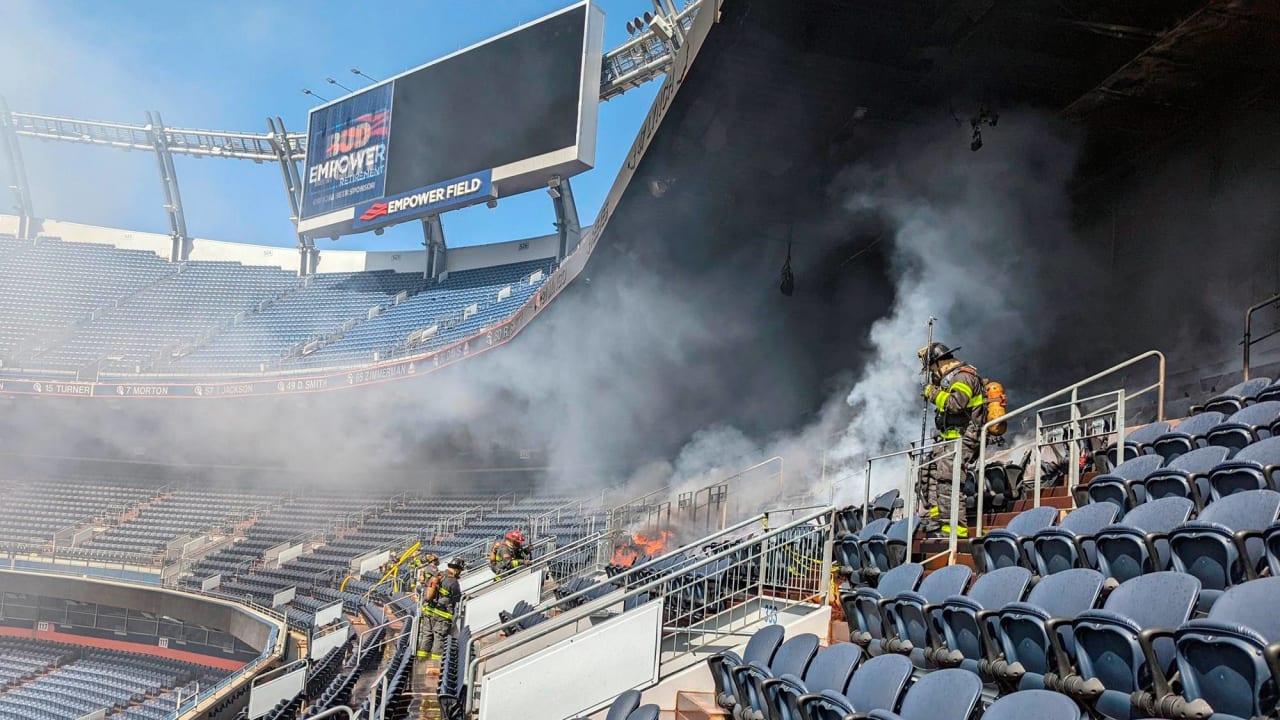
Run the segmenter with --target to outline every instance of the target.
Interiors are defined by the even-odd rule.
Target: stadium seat
[[[1089,569],[1070,569],[1041,579],[1033,588],[1025,601],[1010,603],[995,611],[988,624],[994,642],[989,648],[988,662],[979,664],[980,671],[998,681],[1010,690],[1045,688],[1045,676],[1054,670],[1053,650],[1048,623],[1055,618],[1073,618],[1096,605],[1101,594],[1105,579],[1099,572]],[[1067,627],[1068,636],[1061,641],[1068,653],[1074,652],[1074,643]]]
[[[1028,569],[1014,566],[1002,568],[979,576],[966,594],[948,597],[939,607],[926,609],[935,630],[926,660],[939,667],[959,667],[974,673],[978,673],[980,662],[987,657],[989,650],[985,641],[984,610],[997,610],[1022,599],[1031,583],[1032,575]]]
[[[891,710],[896,709],[911,679],[914,667],[908,658],[898,655],[883,655],[865,660],[857,670],[844,693],[827,690],[802,696],[798,703],[806,720],[842,720],[855,713],[865,714],[876,709]]]
[[[1181,497],[1193,500],[1198,512],[1210,498],[1208,475],[1211,470],[1224,461],[1229,453],[1227,448],[1212,446],[1197,449],[1178,457],[1167,465],[1151,473],[1143,482],[1143,488],[1148,500],[1169,497]]]
[[[648,704],[639,707],[627,716],[626,720],[659,720],[661,713],[661,709],[659,705],[655,704]]]
[[[816,634],[806,633],[788,639],[782,644],[769,662],[753,661],[731,669],[730,674],[734,684],[734,694],[738,701],[734,707],[734,716],[739,720],[763,720],[768,707],[766,694],[763,684],[766,680],[784,675],[804,676],[817,653],[819,642]]]
[[[1280,596],[1280,578],[1268,577],[1238,585],[1223,593],[1205,619],[1192,619],[1177,629],[1156,634],[1151,638],[1158,642],[1173,636],[1183,697],[1191,706],[1177,708],[1193,716],[1220,718],[1254,718],[1274,713],[1280,700],[1280,644],[1280,614],[1275,611],[1276,598]],[[1155,700],[1173,694],[1162,672],[1156,679]]]
[[[1078,705],[1068,697],[1059,693],[1043,690],[1023,690],[1000,698],[990,705],[982,715],[982,720],[1080,720],[1081,711]]]
[[[1094,477],[1086,486],[1087,497],[1090,503],[1110,502],[1118,507],[1117,519],[1121,519],[1126,511],[1145,500],[1145,492],[1141,483],[1147,476],[1156,471],[1164,464],[1164,458],[1158,455],[1141,455],[1127,460],[1113,468],[1111,472]]]
[[[948,669],[931,672],[919,679],[907,692],[897,713],[880,709],[871,710],[867,715],[874,720],[967,720],[973,715],[981,697],[982,681],[973,673],[956,669]]]
[[[907,563],[894,568],[879,578],[879,583],[874,587],[860,587],[849,593],[842,593],[841,602],[850,623],[850,639],[865,649],[873,649],[873,654],[878,654],[879,644],[884,638],[884,619],[880,608],[882,600],[915,590],[923,574],[923,566],[916,563]]]
[[[1268,490],[1250,490],[1230,495],[1208,505],[1197,518],[1174,528],[1168,536],[1173,570],[1196,577],[1201,585],[1201,611],[1206,611],[1224,590],[1255,577],[1265,551],[1261,533],[1277,519],[1280,508],[1280,493]]]
[[[1059,525],[1045,528],[1037,532],[1031,539],[1029,557],[1036,572],[1042,577],[1071,568],[1094,567],[1096,563],[1096,550],[1093,540],[1094,535],[1105,526],[1112,523],[1119,512],[1119,507],[1111,503],[1098,503],[1077,508],[1067,515]]]
[[[1165,458],[1167,464],[1181,455],[1208,444],[1206,439],[1208,432],[1223,422],[1227,416],[1219,412],[1204,412],[1184,420],[1171,430],[1153,441],[1151,445],[1155,453]]]
[[[1280,401],[1273,401],[1249,406],[1232,414],[1208,432],[1206,437],[1209,444],[1228,448],[1234,454],[1250,444],[1271,437],[1271,427],[1280,420]]]
[[[863,555],[864,576],[874,578],[903,563],[909,533],[915,528],[916,520],[913,516],[893,522],[883,533],[865,534],[860,537],[860,545]]]
[[[1139,575],[1165,570],[1169,567],[1168,532],[1187,521],[1194,509],[1194,503],[1187,498],[1171,497],[1149,501],[1137,506],[1118,523],[1103,527],[1095,536],[1097,569],[1116,582],[1123,582]]]
[[[994,529],[970,541],[975,551],[973,555],[977,569],[982,572],[1018,565],[1030,566],[1027,551],[1031,536],[1043,529],[1049,527],[1056,521],[1059,513],[1057,508],[1045,506],[1026,510],[1020,513],[1012,519],[1007,527]]]
[[[837,643],[819,651],[802,677],[789,673],[764,680],[761,684],[767,710],[763,715],[771,720],[803,720],[800,704],[801,697],[811,694],[819,694],[825,691],[844,694],[863,656],[862,649],[850,643]]]
[[[1114,445],[1108,448],[1107,453],[1111,466],[1115,467],[1127,461],[1152,451],[1152,444],[1155,440],[1169,431],[1170,423],[1160,421],[1151,423],[1135,429],[1126,435],[1124,445],[1124,458],[1119,458],[1118,448]]]
[[[1073,619],[1052,620],[1045,626],[1052,631],[1063,625],[1071,625],[1076,649],[1073,656],[1063,648],[1055,631],[1049,634],[1059,663],[1057,689],[1088,705],[1105,717],[1125,720],[1134,716],[1133,695],[1147,688],[1150,676],[1149,662],[1162,671],[1171,670],[1175,657],[1173,641],[1161,638],[1145,650],[1140,639],[1144,631],[1178,627],[1188,620],[1196,608],[1201,583],[1194,577],[1180,572],[1159,572],[1136,577],[1121,584],[1110,594],[1101,610],[1086,610]]]
[[[962,594],[972,578],[972,570],[966,565],[951,565],[934,571],[922,580],[917,590],[900,592],[881,601],[881,611],[885,620],[886,637],[883,646],[885,651],[909,655],[918,666],[925,666],[924,656],[929,644],[932,622],[931,613],[935,606],[952,597]]]
[[[1271,384],[1271,379],[1266,377],[1259,377],[1242,382],[1205,402],[1202,408],[1203,411],[1221,412],[1227,415],[1237,412],[1253,402],[1261,392]]]
[[[1215,502],[1228,495],[1248,490],[1265,489],[1277,490],[1276,473],[1280,468],[1280,437],[1273,437],[1253,443],[1243,448],[1230,459],[1220,464],[1210,471],[1207,480],[1210,489],[1212,501]],[[1254,405],[1250,409],[1262,406]]]
[[[779,625],[768,625],[756,631],[748,642],[741,657],[731,651],[724,651],[713,655],[706,660],[713,679],[717,704],[726,709],[732,709],[738,700],[735,694],[736,687],[732,675],[733,670],[753,662],[758,662],[769,665],[783,641],[784,629]]]
[[[869,536],[883,533],[887,528],[890,522],[887,518],[880,518],[869,523],[858,533],[846,533],[839,536],[835,542],[834,547],[836,562],[856,581],[864,576],[864,559],[860,542],[860,536]]]

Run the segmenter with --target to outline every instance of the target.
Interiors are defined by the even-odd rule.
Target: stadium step
[[[443,715],[438,699],[439,674],[438,665],[416,660],[414,664],[411,698],[411,707],[417,707],[419,720],[439,720]]]
[[[701,692],[677,691],[674,720],[709,720],[729,718],[730,714],[718,706],[712,692]]]

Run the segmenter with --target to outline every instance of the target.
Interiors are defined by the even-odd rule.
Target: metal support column
[[[172,244],[170,260],[174,262],[180,262],[188,259],[190,251],[190,239],[187,232],[176,172],[168,145],[164,126],[159,113],[147,111],[149,136],[156,153],[164,195],[164,208],[170,224]]]
[[[442,222],[439,215],[431,215],[421,220],[425,252],[424,279],[435,280],[447,272],[447,247]]]
[[[568,179],[561,179],[557,177],[550,180],[547,193],[551,196],[556,216],[556,226],[559,238],[558,254],[557,258],[561,263],[568,254],[575,250],[581,239],[581,227],[577,210],[570,184]]]
[[[0,97],[0,145],[3,149],[8,162],[10,183],[9,189],[13,194],[15,205],[19,218],[18,238],[30,241],[34,236],[35,217],[23,160],[15,123],[4,100]]]
[[[290,218],[296,228],[301,216],[302,202],[302,181],[290,138],[281,118],[267,118],[269,132],[267,138],[280,166],[291,213]],[[312,265],[309,258],[308,247],[314,248],[314,243],[299,232],[297,236],[299,251],[303,258],[300,267],[300,275],[305,275],[307,267]]]

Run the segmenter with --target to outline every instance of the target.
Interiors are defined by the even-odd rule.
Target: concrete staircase
[[[412,688],[411,694],[414,701],[411,707],[417,707],[417,717],[421,720],[439,720],[443,717],[437,694],[439,683],[439,663],[429,663],[418,659],[414,664]]]

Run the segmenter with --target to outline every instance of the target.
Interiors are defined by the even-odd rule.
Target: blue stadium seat
[[[837,643],[819,651],[802,677],[789,673],[765,680],[761,684],[767,710],[763,715],[771,720],[803,720],[800,699],[806,695],[828,692],[844,694],[863,656],[861,649],[850,643]]]
[[[1106,579],[1099,572],[1089,569],[1070,569],[1043,578],[1035,585],[1025,601],[1010,603],[997,610],[988,623],[993,641],[987,664],[980,664],[980,671],[996,680],[1009,689],[1044,689],[1046,675],[1054,670],[1053,646],[1050,639],[1049,622],[1056,618],[1073,618],[1096,605]],[[1068,653],[1074,652],[1074,642],[1067,627],[1063,629],[1068,633],[1061,641]]]
[[[973,673],[956,669],[947,669],[932,672],[919,679],[907,692],[897,713],[888,710],[876,709],[869,711],[868,716],[874,720],[968,720],[975,712],[982,693],[982,681]]]
[[[903,591],[881,601],[881,609],[885,622],[886,638],[883,646],[886,651],[909,655],[918,666],[924,666],[924,655],[929,646],[929,637],[932,620],[930,615],[935,606],[952,597],[962,594],[972,578],[972,570],[966,565],[951,565],[934,571],[924,578],[916,591]]]
[[[884,655],[867,659],[857,670],[844,693],[829,690],[803,695],[798,702],[806,720],[842,720],[855,713],[865,714],[873,710],[893,710],[897,708],[911,678],[915,667],[907,657],[896,655]]]
[[[1115,467],[1108,473],[1096,476],[1085,486],[1090,503],[1110,502],[1118,507],[1117,519],[1121,519],[1126,511],[1145,500],[1145,491],[1141,484],[1145,478],[1160,468],[1164,463],[1164,457],[1152,454],[1138,456],[1127,460]]]
[[[1152,451],[1152,444],[1155,440],[1169,431],[1170,427],[1169,423],[1160,421],[1151,423],[1135,429],[1125,437],[1124,448],[1124,457],[1120,460],[1117,446],[1108,447],[1108,456],[1112,467]]]
[[[1006,528],[997,528],[971,540],[971,546],[975,548],[973,556],[978,569],[981,572],[1019,565],[1029,566],[1029,561],[1027,551],[1031,538],[1042,529],[1052,526],[1058,516],[1058,508],[1044,506],[1023,511],[1013,518]]]
[[[1178,672],[1184,698],[1193,706],[1184,710],[1209,714],[1214,718],[1252,718],[1274,713],[1280,701],[1280,623],[1280,614],[1275,611],[1276,598],[1280,596],[1280,578],[1270,577],[1255,580],[1233,587],[1219,598],[1206,618],[1190,620],[1175,631],[1155,635],[1160,641],[1171,635],[1175,641]],[[1167,681],[1161,674],[1157,681],[1156,696],[1171,694]]]
[[[1206,411],[1221,412],[1228,415],[1237,412],[1255,401],[1258,395],[1272,383],[1271,379],[1266,377],[1258,377],[1240,383],[1205,402],[1202,409]]]
[[[737,701],[734,707],[734,716],[739,720],[764,720],[768,706],[766,693],[763,684],[766,680],[784,675],[804,676],[817,653],[819,642],[816,634],[806,633],[787,639],[780,647],[769,662],[754,660],[729,670],[734,686],[734,695]]]
[[[717,702],[722,708],[731,709],[739,702],[733,677],[733,670],[753,662],[770,663],[783,640],[784,630],[780,625],[768,625],[756,631],[748,642],[741,657],[731,651],[725,651],[712,655],[707,661],[713,680]]]
[[[1201,610],[1206,611],[1224,590],[1255,577],[1265,551],[1261,533],[1275,521],[1280,510],[1280,493],[1268,490],[1250,490],[1230,495],[1208,505],[1195,520],[1189,521],[1173,529],[1168,536],[1173,570],[1196,577],[1201,585]]]
[[[1098,570],[1115,581],[1122,582],[1143,574],[1165,570],[1169,567],[1170,556],[1167,534],[1176,527],[1186,522],[1194,509],[1194,503],[1187,498],[1170,497],[1149,501],[1137,506],[1118,523],[1106,526],[1097,532],[1094,538]]]
[[[1208,444],[1207,439],[1208,432],[1224,421],[1226,416],[1219,412],[1203,412],[1184,420],[1171,430],[1152,441],[1152,448],[1155,453],[1165,458],[1167,464],[1181,455]]]
[[[1024,690],[999,698],[986,709],[982,716],[982,720],[1065,720],[1080,720],[1081,711],[1078,705],[1065,695],[1045,690]]]
[[[949,597],[935,610],[926,607],[935,630],[931,635],[931,652],[926,654],[926,659],[938,667],[958,667],[978,674],[980,664],[989,654],[984,611],[997,610],[1022,599],[1031,583],[1032,575],[1028,569],[1014,566],[1002,568],[979,576],[967,594]]]
[[[882,601],[895,597],[902,593],[914,591],[923,574],[923,566],[916,563],[907,563],[894,568],[879,578],[878,584],[874,587],[862,586],[850,593],[842,593],[841,602],[850,623],[851,640],[866,649],[874,647],[873,654],[878,654],[880,642],[885,638],[885,621],[881,609]]]
[[[1094,535],[1105,526],[1112,523],[1119,512],[1119,507],[1111,503],[1098,503],[1077,508],[1066,516],[1059,525],[1045,528],[1036,533],[1031,539],[1029,557],[1038,575],[1045,576],[1071,568],[1094,567],[1096,563],[1096,550],[1093,539]]]
[[[1086,610],[1074,618],[1050,621],[1047,626],[1050,630],[1069,623],[1074,633],[1075,653],[1070,655],[1058,642],[1056,632],[1048,636],[1054,641],[1059,673],[1058,688],[1106,717],[1126,720],[1134,716],[1133,695],[1148,688],[1151,662],[1160,671],[1170,671],[1175,660],[1174,643],[1163,637],[1145,648],[1140,638],[1146,630],[1179,627],[1189,619],[1197,606],[1200,584],[1196,577],[1178,572],[1158,572],[1137,577],[1123,583],[1112,592],[1101,610]]]
[[[1280,421],[1280,401],[1273,401],[1249,406],[1234,413],[1208,432],[1206,437],[1209,444],[1228,448],[1234,454],[1252,443],[1271,437],[1271,427]]]
[[[1244,447],[1230,459],[1220,464],[1210,471],[1207,481],[1210,488],[1211,496],[1215,502],[1228,495],[1248,490],[1265,489],[1277,490],[1276,473],[1280,468],[1280,437],[1274,437],[1256,442]],[[1249,410],[1263,406],[1250,406]],[[1280,402],[1276,402],[1277,407],[1280,408]]]
[[[1192,500],[1195,504],[1197,511],[1203,509],[1204,505],[1210,498],[1208,475],[1211,470],[1224,461],[1229,453],[1227,448],[1211,446],[1198,449],[1181,455],[1167,465],[1151,473],[1143,482],[1143,489],[1148,499],[1157,499],[1165,497],[1182,497]]]

